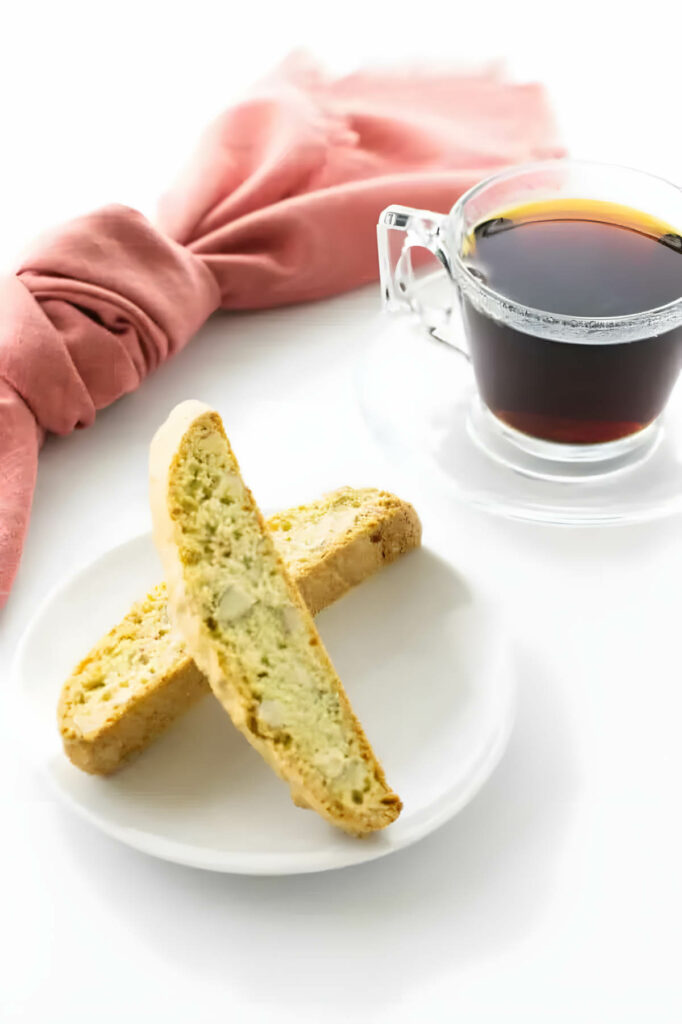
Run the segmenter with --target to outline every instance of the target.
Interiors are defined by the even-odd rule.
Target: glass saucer
[[[443,493],[503,516],[521,520],[576,526],[642,522],[657,519],[682,511],[682,381],[676,387],[663,417],[650,431],[644,458],[635,465],[585,479],[543,478],[524,473],[523,466],[509,464],[504,451],[496,451],[490,435],[486,440],[486,416],[490,416],[477,399],[469,361],[455,350],[461,328],[455,314],[448,344],[431,336],[415,316],[385,313],[377,321],[378,330],[358,369],[358,384],[361,407],[371,431],[387,453],[403,467],[436,486]],[[433,291],[433,279],[427,285]]]

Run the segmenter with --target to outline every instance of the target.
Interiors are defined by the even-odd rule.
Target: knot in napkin
[[[214,309],[252,309],[323,298],[377,278],[375,229],[380,211],[392,202],[446,211],[463,192],[497,167],[561,154],[553,143],[553,127],[541,86],[509,84],[494,70],[471,75],[361,72],[336,80],[327,79],[312,62],[297,55],[259,84],[253,94],[220,116],[207,131],[191,164],[160,204],[157,228],[134,210],[115,205],[76,220],[35,244],[15,275],[0,282],[0,607],[4,602],[19,564],[36,477],[38,449],[46,433],[64,434],[92,423],[97,410],[136,388],[150,371],[180,349]]]
[[[39,445],[46,431],[61,434],[92,424],[97,410],[138,387],[145,375],[184,344],[220,303],[219,289],[209,270],[192,253],[152,227],[140,213],[122,206],[113,206],[75,220],[38,243],[24,258],[17,274],[0,282],[0,605],[20,556],[35,480]]]

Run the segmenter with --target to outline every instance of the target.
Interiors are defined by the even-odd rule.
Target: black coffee
[[[623,316],[651,310],[682,297],[682,238],[669,227],[633,209],[587,200],[563,200],[521,206],[478,225],[464,243],[463,258],[473,274],[506,298],[549,313],[596,318]],[[583,444],[616,440],[642,430],[660,414],[676,380],[682,359],[682,328],[639,341],[607,344],[575,344],[549,341],[515,330],[480,313],[465,299],[463,309],[478,386],[484,402],[499,419],[528,435],[552,441]]]

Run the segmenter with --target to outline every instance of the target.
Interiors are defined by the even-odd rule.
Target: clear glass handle
[[[392,205],[381,213],[377,229],[381,286],[384,305],[388,311],[411,310],[417,314],[429,333],[435,338],[453,348],[468,359],[470,355],[462,346],[454,343],[447,334],[453,310],[451,306],[441,307],[424,304],[418,297],[412,261],[411,250],[416,247],[428,249],[442,264],[450,278],[452,278],[450,258],[445,243],[447,215],[396,205]]]

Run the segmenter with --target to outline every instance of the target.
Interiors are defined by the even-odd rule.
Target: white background
[[[462,508],[451,511],[452,545],[461,571],[496,591],[515,631],[520,675],[519,723],[504,762],[475,802],[447,827],[416,847],[381,862],[335,874],[272,880],[209,875],[157,862],[105,838],[55,804],[20,752],[30,722],[11,719],[9,702],[0,695],[0,930],[5,941],[0,967],[1,1022],[179,1021],[524,1022],[679,1022],[682,1018],[679,962],[682,909],[679,783],[682,769],[679,633],[682,583],[682,521],[640,527],[571,531],[507,523]],[[203,123],[295,45],[306,44],[338,72],[363,62],[475,60],[503,55],[516,78],[546,82],[572,155],[631,163],[682,181],[678,2],[616,5],[609,2],[444,4],[201,2],[180,4],[13,4],[0,23],[0,263],[7,265],[31,236],[53,222],[115,199],[150,212]],[[307,308],[215,319],[183,354],[76,437],[50,442],[43,451],[31,530],[18,582],[0,622],[0,675],[5,683],[14,647],[39,599],[68,572],[146,524],[146,448],[151,434],[174,402],[192,395],[216,404],[224,414],[249,481],[265,507],[303,500],[343,482],[392,486],[418,501],[418,485],[404,481],[373,447],[355,405],[352,371],[377,325],[378,294],[374,288]],[[277,415],[276,433],[264,424]]]

